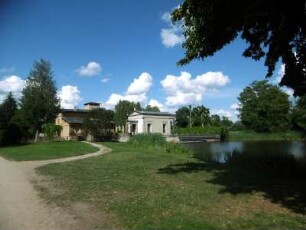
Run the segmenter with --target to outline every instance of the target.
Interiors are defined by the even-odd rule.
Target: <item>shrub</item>
[[[164,147],[166,143],[166,141],[162,135],[160,134],[138,134],[133,136],[132,136],[128,142],[128,143],[134,147],[157,148]]]
[[[176,143],[167,142],[164,137],[160,134],[138,134],[133,136],[132,136],[128,142],[128,144],[134,147],[139,148],[143,148],[156,149],[168,152],[169,153],[187,153],[189,152],[183,145]]]

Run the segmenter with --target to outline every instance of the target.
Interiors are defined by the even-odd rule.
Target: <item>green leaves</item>
[[[26,86],[22,92],[21,103],[21,117],[32,129],[36,130],[36,132],[41,130],[43,124],[47,123],[54,122],[55,117],[59,110],[59,100],[57,97],[57,89],[55,83],[53,79],[53,74],[51,68],[51,64],[43,59],[39,61],[34,63],[33,67],[28,77],[26,82]]]
[[[185,37],[185,42],[181,45],[185,50],[185,56],[178,63],[178,65],[185,65],[195,59],[204,59],[215,54],[215,53],[234,40],[240,35],[246,42],[250,46],[243,52],[243,56],[258,60],[265,57],[265,65],[267,68],[267,77],[271,77],[280,58],[286,66],[284,75],[280,83],[293,89],[296,96],[306,95],[306,41],[305,0],[298,0],[294,1],[286,0],[276,0],[264,1],[260,0],[246,1],[234,0],[230,1],[224,0],[185,0],[181,5],[172,12],[172,19],[174,24],[179,21],[183,23],[183,33]]]
[[[241,105],[240,113],[240,117],[243,124],[249,129],[259,132],[268,132],[283,131],[289,129],[289,119],[290,103],[287,94],[283,92],[276,86],[270,84],[266,81],[255,81],[249,86],[247,86],[239,96],[238,99]]]
[[[137,110],[141,110],[141,107],[139,103],[135,103],[124,100],[123,101],[119,101],[117,105],[115,106],[115,110],[114,119],[116,124],[121,126],[125,125],[129,115],[133,113],[133,111]]]
[[[110,110],[107,110],[103,108],[99,109],[95,109],[89,112],[84,121],[84,127],[87,132],[95,138],[98,139],[111,136],[111,131],[114,127],[113,119],[114,117],[114,112]]]

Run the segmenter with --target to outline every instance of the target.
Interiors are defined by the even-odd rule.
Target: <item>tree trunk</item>
[[[35,137],[35,143],[37,143],[38,142],[39,130],[36,130]]]

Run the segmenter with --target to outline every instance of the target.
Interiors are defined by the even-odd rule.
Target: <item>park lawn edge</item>
[[[299,215],[265,198],[264,194],[257,192],[235,194],[219,192],[224,189],[224,185],[216,183],[215,177],[226,176],[231,189],[233,178],[228,178],[225,169],[216,165],[209,165],[191,157],[187,154],[176,154],[145,148],[134,148],[125,143],[103,143],[106,147],[113,148],[112,152],[94,159],[87,159],[82,161],[48,165],[37,169],[39,174],[51,177],[56,188],[62,188],[62,192],[55,194],[45,189],[39,194],[49,202],[66,203],[83,202],[93,204],[103,212],[113,217],[104,227],[108,229],[197,229],[247,229],[254,228],[293,229],[300,228],[306,224],[305,215]],[[266,185],[269,180],[255,174],[248,175],[238,172],[241,181],[248,185],[250,178],[263,179]]]
[[[93,146],[88,143],[84,142],[76,141],[52,141],[48,142],[44,142],[21,145],[6,147],[0,147],[0,155],[6,159],[16,161],[27,161],[44,160],[48,160],[62,158],[77,156],[95,152],[99,150],[99,148]]]

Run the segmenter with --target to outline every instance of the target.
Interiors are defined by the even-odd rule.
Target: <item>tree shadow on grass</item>
[[[172,164],[158,170],[158,173],[165,174],[171,174],[173,175],[181,173],[197,173],[201,171],[205,171],[211,173],[214,177],[210,180],[206,181],[206,182],[217,185],[222,185],[222,187],[219,191],[220,194],[225,193],[229,193],[237,195],[258,192],[263,193],[264,197],[274,203],[277,203],[299,214],[306,214],[306,175],[303,170],[302,172],[294,170],[294,172],[286,170],[282,173],[280,173],[276,170],[277,174],[271,173],[271,170],[263,170],[259,167],[247,164],[247,162],[232,163],[227,163],[223,164],[215,162],[187,162],[180,164]],[[275,169],[274,166],[270,166],[267,164],[268,167],[272,167],[273,173]],[[290,167],[294,167],[294,165],[289,164]]]

